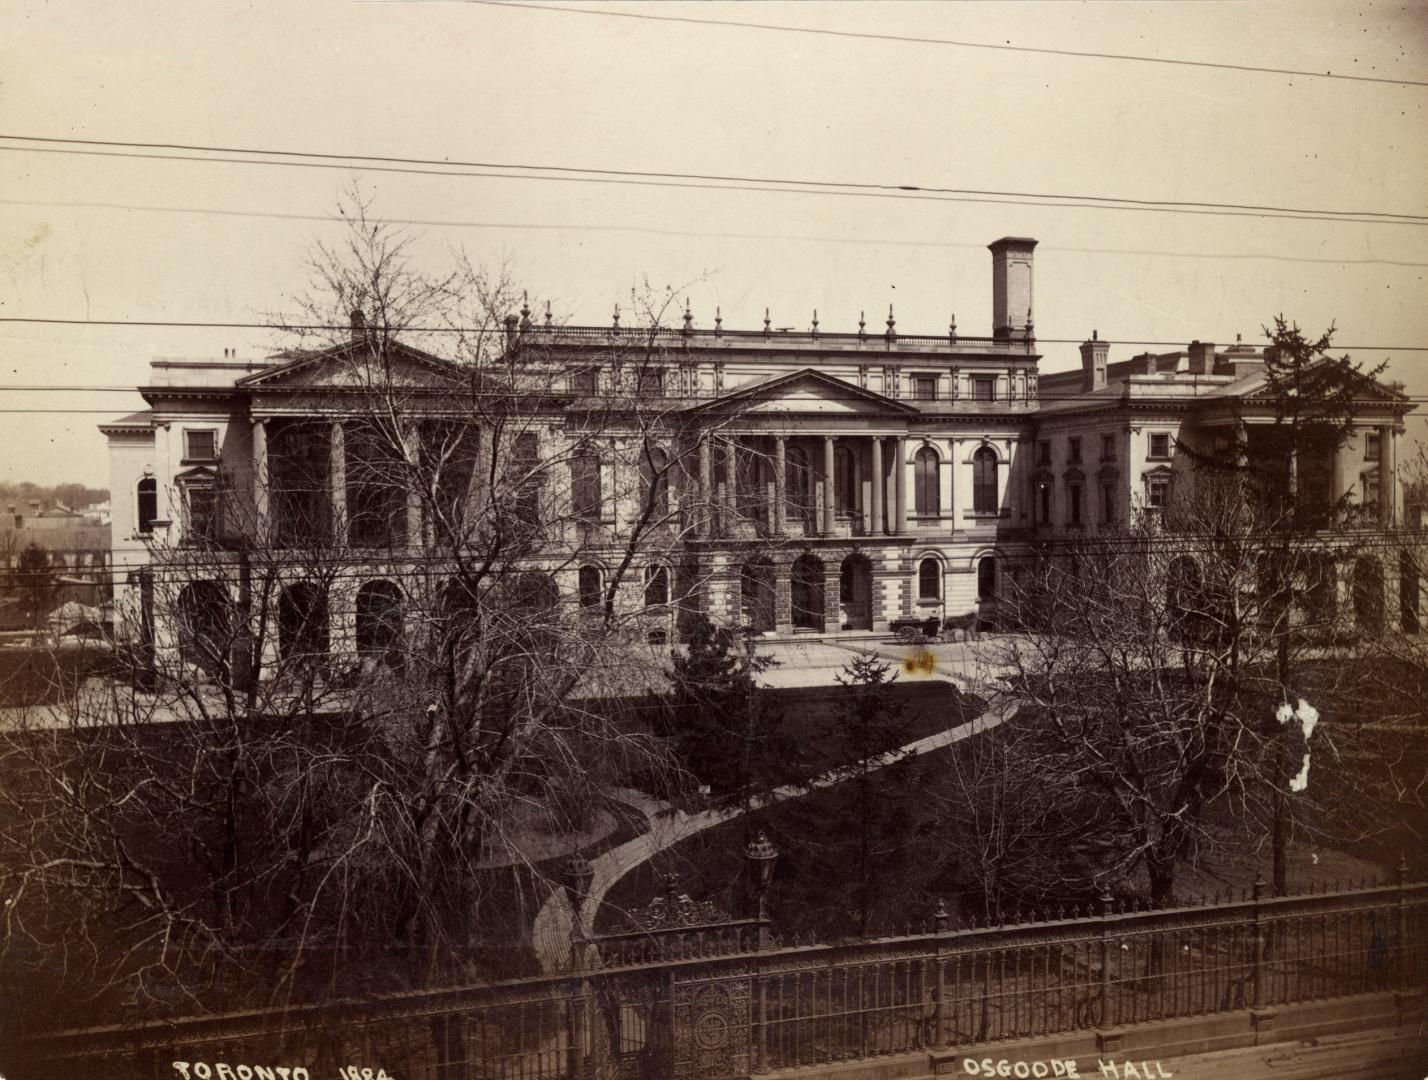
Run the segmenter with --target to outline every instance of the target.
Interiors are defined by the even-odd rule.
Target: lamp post
[[[566,863],[562,877],[562,885],[567,895],[572,910],[571,945],[572,968],[578,968],[581,963],[580,950],[583,942],[582,923],[583,905],[589,894],[594,875],[594,867],[578,848]]]
[[[593,1035],[595,1028],[592,1020],[593,1002],[589,982],[581,975],[578,992],[567,1001],[568,1054],[567,1067],[569,1077],[584,1075],[588,1060],[596,1051]],[[578,847],[565,864],[561,880],[572,910],[572,923],[570,935],[570,970],[580,972],[584,967],[582,921],[583,904],[589,895],[594,875],[593,866]]]
[[[763,831],[759,831],[745,845],[744,853],[755,898],[755,912],[759,948],[768,945],[767,925],[769,921],[765,901],[767,891],[779,853]]]

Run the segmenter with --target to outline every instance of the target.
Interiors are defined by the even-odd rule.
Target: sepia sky
[[[0,134],[895,185],[1428,215],[1428,87],[861,38],[849,34],[942,39],[1428,81],[1428,6],[1396,3],[606,4],[599,15],[473,3],[152,4],[20,3],[0,9]],[[419,255],[437,268],[455,246],[514,277],[562,320],[602,324],[641,282],[690,300],[698,326],[760,327],[767,306],[774,326],[806,328],[815,307],[823,330],[882,329],[890,301],[901,333],[944,333],[953,311],[963,334],[991,333],[990,241],[1007,234],[1036,237],[1036,335],[1081,340],[1096,328],[1120,360],[1144,349],[1130,341],[1254,340],[1277,311],[1316,331],[1335,321],[1343,346],[1428,346],[1428,230],[1421,224],[1325,222],[939,199],[689,188],[34,153],[0,139],[0,316],[195,321],[261,319],[302,286],[302,255],[325,235],[343,184],[359,176],[383,217],[447,223],[417,227]],[[264,331],[52,326],[0,323],[0,384],[54,387],[137,385],[153,355],[259,355],[282,342]],[[0,390],[0,408],[86,411],[0,412],[0,479],[108,484],[101,419],[143,407],[137,394]],[[1391,375],[1428,400],[1428,354],[1357,350],[1358,360],[1391,359]],[[769,23],[833,32],[813,34],[670,21],[679,18]],[[1044,372],[1076,364],[1075,344],[1045,344]]]

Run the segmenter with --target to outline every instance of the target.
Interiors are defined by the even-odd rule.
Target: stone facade
[[[506,357],[552,372],[557,393],[544,396],[535,452],[545,459],[569,454],[584,423],[609,407],[615,390],[638,378],[640,395],[660,403],[656,436],[681,464],[670,476],[678,529],[652,537],[618,603],[638,607],[648,575],[665,566],[674,601],[767,635],[885,632],[894,619],[980,615],[994,619],[1000,578],[1038,542],[1093,536],[1153,506],[1187,471],[1185,447],[1212,449],[1220,437],[1275,418],[1253,404],[1262,382],[1262,351],[1194,342],[1183,351],[1111,362],[1108,344],[1094,334],[1082,347],[1083,370],[1041,376],[1031,307],[1034,239],[1006,238],[993,243],[993,334],[903,334],[890,310],[884,329],[842,333],[754,330],[697,329],[687,309],[682,328],[560,327],[531,321],[529,310],[507,320]],[[156,359],[145,395],[151,410],[101,426],[111,445],[114,573],[118,592],[139,605],[142,576],[157,550],[182,546],[200,520],[221,537],[239,531],[237,515],[209,523],[207,491],[220,482],[229,506],[244,506],[249,536],[261,540],[284,527],[275,497],[278,444],[293,423],[308,424],[329,494],[323,505],[332,537],[348,538],[354,448],[340,402],[353,388],[337,349],[261,361]],[[579,527],[579,553],[554,575],[563,596],[609,574],[640,510],[633,483],[640,436],[606,416],[594,480],[601,511]],[[1396,454],[1409,399],[1392,386],[1375,386],[1356,434],[1330,465],[1332,490],[1376,505],[1388,521],[1401,512]],[[357,579],[329,596],[332,649],[353,649]],[[390,513],[410,558],[421,557],[426,526],[414,492],[405,491]],[[402,374],[416,385],[445,362],[407,349]],[[540,495],[568,519],[575,482],[572,476]],[[371,580],[402,576],[401,566],[373,557]],[[551,541],[568,555],[572,525]]]

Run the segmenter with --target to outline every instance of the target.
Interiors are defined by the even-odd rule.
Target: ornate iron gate
[[[751,1072],[751,973],[746,965],[740,964],[719,975],[694,978],[675,978],[672,985],[673,1050],[671,1080],[744,1080]]]

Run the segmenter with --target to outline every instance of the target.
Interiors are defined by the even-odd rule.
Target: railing
[[[936,346],[942,348],[1033,355],[1036,350],[1035,340],[957,335],[896,335],[890,338],[883,332],[869,332],[864,334],[782,330],[684,330],[673,327],[638,327],[532,326],[522,331],[522,337],[531,342],[552,343],[587,341],[618,341],[630,344],[653,342],[665,347],[686,342],[720,340],[743,342],[823,343],[842,346],[853,344],[885,349],[891,346],[916,347]]]
[[[179,1047],[189,1061],[268,1062],[284,1052],[317,1075],[319,1066],[361,1064],[428,1080],[575,1080],[588,1077],[745,1077],[753,1073],[1083,1031],[1422,986],[1428,979],[1428,884],[1399,884],[1282,898],[1251,896],[1162,910],[1139,910],[1109,901],[1008,925],[960,927],[940,911],[929,932],[838,944],[785,944],[757,950],[742,933],[711,935],[702,957],[687,939],[672,937],[600,950],[617,968],[584,953],[593,970],[501,984],[324,1005],[275,1015],[196,1019],[124,1031],[57,1033],[29,1044],[36,1070],[13,1075],[78,1075],[101,1061],[105,1076],[169,1076]],[[742,942],[745,951],[717,955]]]

